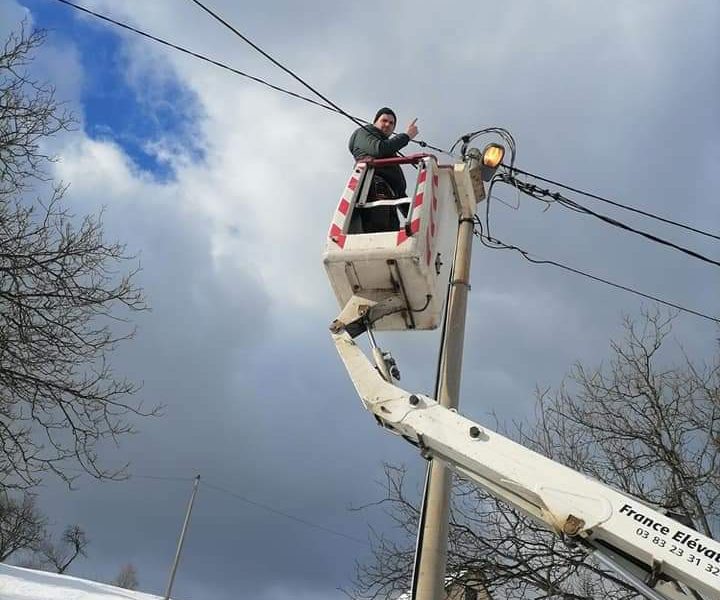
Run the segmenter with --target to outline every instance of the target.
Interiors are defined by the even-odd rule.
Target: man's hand
[[[416,137],[418,133],[418,128],[416,124],[417,118],[415,118],[408,126],[406,132],[409,138],[412,139]]]

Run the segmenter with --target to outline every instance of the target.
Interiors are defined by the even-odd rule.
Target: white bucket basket
[[[453,190],[453,166],[438,166],[435,156],[422,154],[399,158],[383,159],[357,163],[337,207],[328,235],[323,261],[341,309],[354,294],[377,302],[396,297],[403,309],[382,318],[373,325],[378,330],[433,329],[439,325],[458,224],[458,207]],[[416,164],[419,172],[412,197],[393,200],[368,200],[374,168],[390,164]],[[389,228],[385,231],[363,233],[364,211],[380,211],[387,217],[389,211],[397,213],[397,217],[388,218]]]

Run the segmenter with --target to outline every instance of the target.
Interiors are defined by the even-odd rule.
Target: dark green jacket
[[[348,146],[350,151],[356,160],[366,157],[381,158],[389,158],[395,156],[399,150],[408,145],[410,139],[408,135],[404,133],[399,134],[391,138],[386,137],[380,130],[373,125],[366,125],[355,130],[349,140]]]
[[[407,145],[410,140],[408,134],[402,133],[389,138],[373,125],[366,125],[355,130],[349,139],[348,147],[356,161],[365,158],[389,158],[395,156],[399,150]],[[390,166],[377,168],[375,172],[387,181],[399,197],[406,197],[406,182],[401,168],[398,164]]]

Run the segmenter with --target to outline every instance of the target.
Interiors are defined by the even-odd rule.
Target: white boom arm
[[[503,500],[554,531],[589,548],[601,561],[619,571],[646,596],[657,600],[703,598],[707,600],[720,600],[720,543],[699,533],[633,498],[524,447],[444,407],[425,395],[409,393],[383,379],[345,329],[335,323],[333,338],[339,353],[365,406],[383,426],[399,434],[420,447],[426,456],[440,459],[460,474],[476,482],[494,496]]]

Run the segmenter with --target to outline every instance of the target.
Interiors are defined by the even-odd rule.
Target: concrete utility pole
[[[433,460],[428,465],[429,472],[424,497],[424,521],[418,549],[419,559],[416,563],[413,585],[413,600],[442,600],[444,596],[445,571],[447,560],[447,548],[449,513],[449,502],[452,484],[451,473],[441,461]],[[458,408],[467,306],[474,225],[473,214],[462,214],[460,218],[448,300],[448,310],[438,386],[438,403],[447,408]],[[480,168],[477,159],[470,159],[465,165],[479,186],[479,194],[476,190],[476,200],[481,200],[484,194],[479,174]]]
[[[185,535],[188,527],[194,500],[198,489],[200,478],[199,473],[194,480],[193,488],[178,543],[165,596],[164,595],[164,600],[170,600],[170,597],[172,589],[184,542]]]

